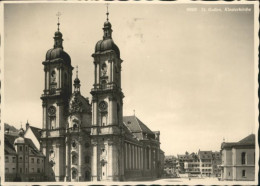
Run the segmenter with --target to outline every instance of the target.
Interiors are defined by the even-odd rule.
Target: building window
[[[12,157],[12,162],[15,163],[16,161],[16,157]]]
[[[28,151],[28,147],[26,145],[25,149],[26,153]]]
[[[34,163],[34,158],[31,158],[31,163]]]
[[[37,164],[40,164],[40,160],[41,159],[37,158]]]
[[[26,167],[25,172],[28,173],[28,169]]]
[[[24,150],[23,149],[22,146],[19,147],[20,151]]]
[[[77,144],[76,145],[76,141],[73,141],[72,143],[72,147],[75,148],[76,148]]]
[[[22,173],[22,168],[20,168],[20,173]]]
[[[32,172],[34,172],[34,168],[32,168]]]
[[[244,152],[242,152],[241,157],[241,163],[242,165],[246,164],[246,153]]]
[[[9,157],[7,156],[5,156],[5,162],[8,163],[9,161]]]
[[[75,170],[73,170],[72,173],[72,179],[76,179],[77,175],[77,171]]]
[[[5,173],[9,173],[9,168],[5,168]]]
[[[23,159],[20,155],[19,160],[21,163]]]
[[[12,169],[13,173],[15,173],[15,168]]]
[[[242,170],[242,177],[246,177],[246,171],[244,170]]]
[[[37,173],[40,173],[40,168],[37,168]]]
[[[90,163],[90,157],[89,156],[85,156],[85,163]]]
[[[74,154],[72,157],[72,164],[75,164],[73,165],[77,164],[77,155]]]

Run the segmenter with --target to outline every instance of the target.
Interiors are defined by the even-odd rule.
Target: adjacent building
[[[200,151],[200,149],[198,153],[200,166],[199,169],[200,167],[200,172],[202,176],[206,176],[210,177],[212,174],[213,173],[212,168],[212,151]]]
[[[200,168],[199,170],[200,164],[200,162],[197,154],[195,153],[191,153],[190,155],[187,151],[184,155],[177,155],[178,159],[177,161],[178,165],[177,164],[178,170],[178,175],[180,176],[182,174],[187,174],[187,176],[198,176],[200,173]]]
[[[251,181],[255,180],[255,136],[256,135],[252,134],[237,142],[232,143],[228,142],[223,142],[221,145],[222,163],[221,165],[222,169],[221,176],[222,180],[245,181]]]
[[[164,173],[165,175],[163,176],[170,177],[177,177],[177,157],[173,156],[166,156],[164,162]]]
[[[19,131],[18,136],[7,132],[5,134],[4,144],[5,166],[5,181],[45,181],[44,175],[45,174],[44,169],[45,156],[38,150],[34,144],[31,139],[24,137],[24,130],[21,128]]]
[[[178,175],[187,176],[193,177],[191,176],[210,177],[220,177],[221,171],[220,167],[221,163],[221,156],[220,152],[204,151],[200,151],[199,149],[198,153],[193,153],[189,154],[187,151],[184,155],[178,155],[177,164],[177,169]]]

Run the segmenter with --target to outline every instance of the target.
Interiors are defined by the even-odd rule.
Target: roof
[[[244,144],[255,144],[255,135],[254,134],[250,134],[250,135],[244,138],[237,143]]]
[[[97,42],[95,48],[95,54],[101,54],[107,52],[114,51],[119,59],[120,57],[120,51],[118,47],[114,42],[112,38],[107,38],[109,39],[104,39]]]
[[[14,144],[15,140],[19,137],[17,136],[12,135],[8,134],[5,134],[5,147],[4,145],[5,154],[16,154],[16,152]],[[32,140],[28,138],[24,138],[25,142],[25,144],[27,144],[31,149],[31,153],[34,155],[40,156],[44,156],[42,152],[38,151],[36,147],[32,141]]]
[[[133,132],[140,132],[150,134],[154,134],[146,125],[135,116],[125,116],[124,115],[123,120],[125,124],[131,131],[131,132],[135,133]]]
[[[7,134],[5,134],[4,145],[5,155],[10,154],[16,154],[16,152],[14,146],[14,144],[13,146],[15,140],[18,136],[11,135]]]
[[[240,147],[240,148],[243,147],[243,148],[248,147],[254,147],[255,145],[255,134],[251,134],[241,140],[237,142],[223,142],[221,145],[221,149],[233,148]]]
[[[37,139],[39,141],[41,137],[41,129],[39,128],[30,126],[31,129],[33,133]]]
[[[199,151],[198,154],[199,158],[202,159],[212,159],[212,151]]]
[[[124,124],[129,130],[137,139],[142,140],[149,138],[152,139],[156,139],[155,134],[155,133],[150,130],[146,125],[135,116],[124,116],[123,118],[123,122]]]

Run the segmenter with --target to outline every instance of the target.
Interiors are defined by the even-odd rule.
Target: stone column
[[[111,125],[112,123],[112,106],[113,102],[112,99],[113,101],[112,97],[109,97],[108,110],[108,125]]]
[[[112,83],[112,60],[108,60],[109,66],[109,83]]]
[[[128,152],[129,156],[128,161],[129,169],[132,169],[131,162],[131,157],[132,159],[131,154],[131,147],[129,143],[128,145]]]
[[[95,77],[94,83],[96,86],[97,82],[97,65],[95,61],[94,63],[95,67],[94,71]],[[95,89],[95,86],[94,87]]]
[[[78,157],[79,155],[78,164],[78,177],[80,182],[81,180],[82,174],[81,176],[82,172],[81,167],[82,169],[81,165],[82,167],[82,154],[83,156],[82,149],[82,137],[79,137],[79,141],[78,139],[79,144]]]
[[[98,62],[97,65],[97,81],[96,79],[98,85],[100,83],[99,79],[101,78],[99,78],[100,74],[100,66]]]
[[[92,118],[92,125],[95,126],[97,125],[97,100],[95,99],[93,100],[92,115],[93,115]]]
[[[126,153],[128,153],[127,149],[128,151],[127,147],[127,143],[125,143],[125,169],[128,169],[128,154]]]
[[[57,85],[57,89],[61,88],[60,87],[60,68],[58,66],[57,71],[58,69],[58,74]]]
[[[149,169],[151,169],[151,160],[152,162],[151,155],[151,148],[149,148]]]
[[[135,168],[138,169],[138,161],[137,150],[137,146],[135,146],[135,158],[136,156],[135,161]]]
[[[92,173],[91,172],[92,177],[92,181],[97,181],[97,143],[92,143],[93,148],[92,155],[91,171]]]
[[[64,181],[69,181],[69,165],[70,167],[69,162],[70,155],[69,152],[69,138],[67,135],[66,140],[66,148],[65,146],[66,150],[66,157],[65,155],[66,161],[66,179],[65,177],[66,180]]]
[[[42,103],[43,113],[43,129],[47,129],[46,123],[47,125],[46,119],[47,119],[46,115],[47,111],[47,106],[46,102],[44,102]]]
[[[46,79],[46,89],[49,90],[49,83],[50,85],[49,78],[50,78],[49,75],[49,70],[47,70]]]
[[[45,75],[44,78],[45,76],[44,81],[45,79],[44,86],[44,94],[47,88],[47,67],[45,65],[44,70],[45,74],[44,72]]]
[[[113,180],[113,175],[114,177],[113,172],[113,167],[114,169],[113,165],[114,161],[113,163],[113,157],[114,159],[113,154],[114,156],[113,151],[113,142],[108,142],[108,175],[107,175],[109,179]]]
[[[114,61],[110,62],[112,63],[112,68],[111,73],[112,71],[111,75],[111,79],[114,84],[114,79],[115,81],[114,76]]]
[[[143,169],[143,148],[141,146],[141,169]]]
[[[132,164],[134,170],[135,168],[135,152],[134,145],[132,145],[132,157],[133,157],[132,161],[133,159]]]
[[[62,82],[63,84],[62,77],[62,67],[60,67],[59,70],[59,83],[60,87],[58,88],[62,88],[63,87]],[[68,75],[67,78],[69,78]]]

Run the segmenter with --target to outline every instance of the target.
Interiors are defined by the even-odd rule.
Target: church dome
[[[106,39],[98,41],[95,47],[95,54],[97,54],[107,51],[114,51],[117,55],[119,59],[120,57],[120,51],[118,47],[114,42],[112,38],[107,38],[109,39]],[[106,25],[106,22],[105,23]]]
[[[19,135],[19,137],[15,139],[14,144],[20,143],[20,144],[25,142],[24,138],[23,135],[24,137],[24,132],[23,128],[21,128],[18,133]]]
[[[25,143],[25,141],[23,137],[19,137],[15,139],[14,144],[21,144]]]
[[[64,60],[66,63],[71,64],[71,59],[69,55],[61,48],[53,48],[49,50],[48,50],[46,54],[46,61],[49,60],[59,59],[59,58]]]

